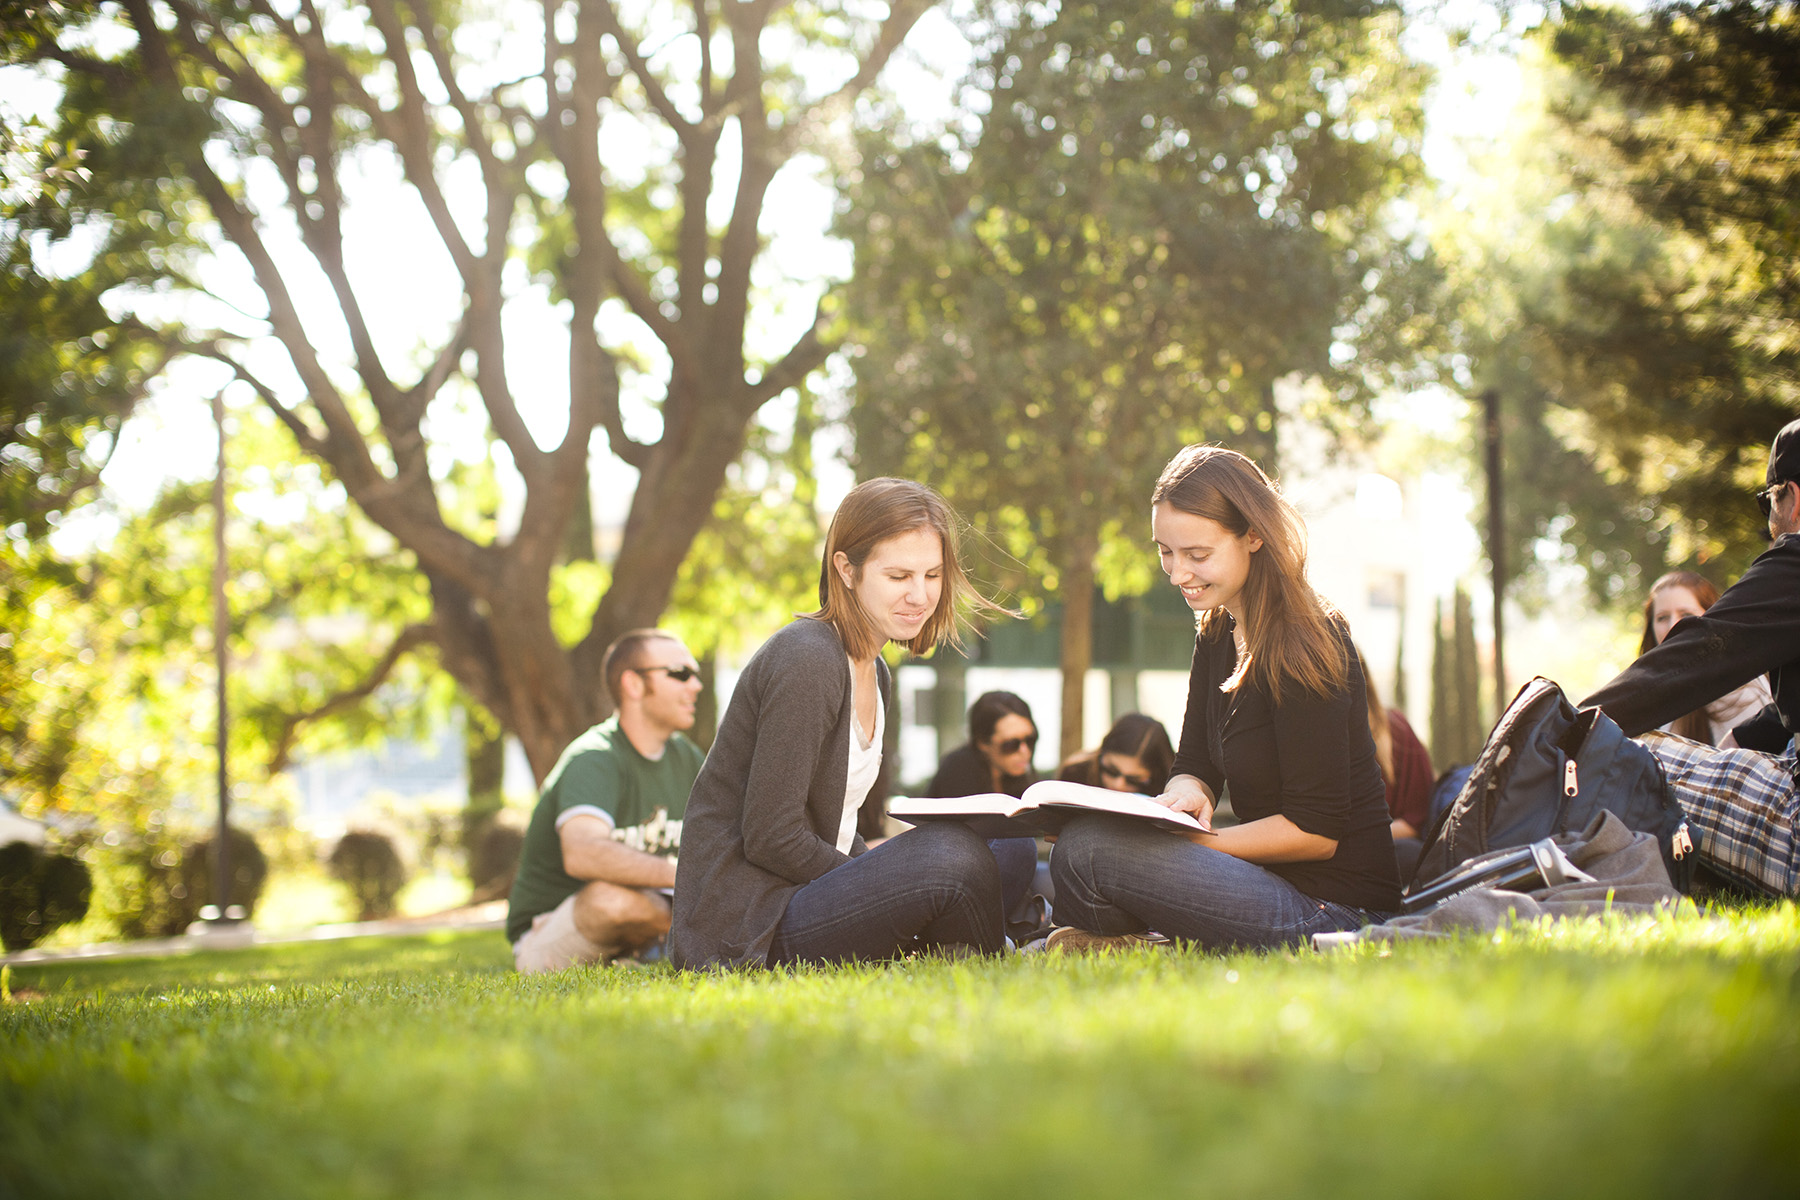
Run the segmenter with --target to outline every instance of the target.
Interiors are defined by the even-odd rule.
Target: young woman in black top
[[[1070,949],[1131,941],[1148,929],[1211,949],[1295,945],[1317,932],[1359,927],[1398,910],[1400,895],[1382,779],[1366,717],[1363,680],[1346,623],[1305,581],[1305,525],[1260,469],[1242,454],[1214,446],[1189,446],[1166,466],[1153,495],[1152,528],[1162,568],[1196,614],[1197,636],[1180,747],[1162,802],[1209,823],[1220,794],[1227,790],[1238,824],[1202,834],[1172,834],[1123,818],[1092,816],[1069,823],[1051,859],[1059,929],[1050,945]]]

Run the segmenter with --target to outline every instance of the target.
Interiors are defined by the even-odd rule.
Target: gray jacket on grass
[[[852,723],[850,663],[837,631],[827,622],[802,617],[779,631],[757,651],[738,680],[717,735],[691,793],[685,816],[668,945],[671,960],[680,969],[766,964],[774,935],[794,891],[867,850],[859,835],[846,856],[834,846],[843,814]],[[881,703],[886,706],[889,687],[887,666],[876,660]]]
[[[1694,905],[1673,888],[1655,835],[1631,829],[1614,813],[1602,809],[1583,831],[1558,834],[1553,838],[1571,862],[1590,877],[1521,893],[1492,888],[1477,888],[1453,896],[1425,910],[1352,931],[1311,935],[1314,948],[1321,950],[1361,942],[1436,939],[1489,933],[1506,925],[1543,919],[1651,915],[1664,911],[1694,912]],[[1468,860],[1473,864],[1509,852],[1510,847]]]

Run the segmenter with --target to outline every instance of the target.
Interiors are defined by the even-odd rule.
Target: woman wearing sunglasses
[[[930,822],[869,849],[856,832],[856,816],[879,775],[891,680],[878,652],[891,640],[920,653],[955,639],[967,608],[1003,611],[974,593],[958,562],[951,510],[935,492],[915,482],[884,478],[865,482],[848,493],[831,522],[821,568],[818,609],[778,631],[753,657],[740,677],[687,806],[669,942],[670,959],[681,968],[883,959],[914,949],[953,947],[996,953],[1003,945],[999,872],[986,843],[960,822]]]
[[[1064,762],[1058,778],[1119,791],[1154,796],[1162,793],[1168,781],[1175,755],[1168,733],[1161,722],[1142,713],[1132,712],[1119,717],[1096,750],[1079,754]]]
[[[1239,824],[1203,833],[1171,833],[1099,814],[1069,821],[1050,863],[1059,928],[1048,944],[1070,950],[1133,942],[1147,929],[1210,949],[1279,947],[1304,942],[1312,933],[1358,927],[1399,910],[1400,892],[1382,779],[1366,714],[1365,689],[1346,623],[1308,584],[1305,574],[1305,530],[1300,517],[1253,462],[1232,450],[1187,446],[1167,465],[1153,493],[1152,531],[1163,569],[1196,615],[1197,633],[1180,747],[1161,801],[1209,824],[1217,798],[1227,788]]]
[[[1019,797],[1035,779],[1031,760],[1040,736],[1027,701],[1011,692],[992,691],[981,694],[967,711],[969,741],[945,755],[923,795],[933,797],[956,797],[995,793]],[[1003,909],[1009,915],[1024,901],[1037,869],[1037,846],[1034,838],[1007,838],[988,841],[1001,872]]]

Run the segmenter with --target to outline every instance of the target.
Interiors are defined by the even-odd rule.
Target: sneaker
[[[1171,943],[1166,937],[1152,932],[1111,935],[1098,934],[1072,927],[1058,927],[1049,934],[1044,946],[1045,950],[1073,953],[1089,953],[1116,950],[1122,951],[1141,946],[1166,946]]]

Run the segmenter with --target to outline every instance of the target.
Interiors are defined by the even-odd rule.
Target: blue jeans
[[[1024,899],[1034,879],[1037,865],[1037,844],[1035,838],[1001,838],[988,840],[987,844],[995,858],[999,869],[1002,895],[1001,900],[1003,914],[1008,920]]]
[[[1313,933],[1358,928],[1384,916],[1309,896],[1270,870],[1129,819],[1099,815],[1074,818],[1061,833],[1051,859],[1057,923],[1108,936],[1152,930],[1214,950],[1285,947],[1304,943]]]
[[[888,959],[913,949],[959,944],[992,954],[1003,946],[1000,877],[995,857],[985,841],[960,822],[937,821],[921,823],[795,891],[775,935],[768,960],[770,965]]]

